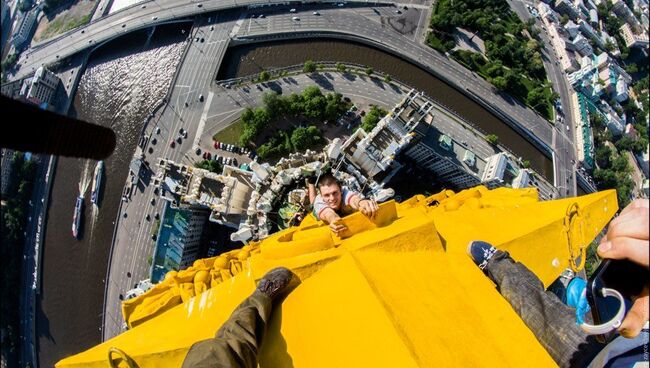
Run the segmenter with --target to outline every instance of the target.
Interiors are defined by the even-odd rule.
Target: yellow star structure
[[[579,270],[584,265],[585,249],[618,210],[615,191],[611,190],[574,198],[540,202],[535,189],[488,189],[480,186],[457,193],[447,190],[428,197],[418,195],[400,203],[390,201],[382,204],[374,222],[357,212],[343,219],[349,230],[341,237],[334,236],[327,226],[309,217],[301,224],[217,257],[199,260],[186,270],[168,273],[164,281],[139,297],[123,302],[122,311],[130,330],[93,348],[60,361],[56,367],[106,367],[110,355],[116,366],[179,367],[193,342],[212,337],[238,304],[254,290],[257,281],[268,271],[281,265],[290,269],[303,281],[274,312],[259,357],[261,367],[488,367],[555,366],[554,362],[516,313],[465,252],[470,240],[484,240],[509,253],[538,276],[546,288],[567,266]]]

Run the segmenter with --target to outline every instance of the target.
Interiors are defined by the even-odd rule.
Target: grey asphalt
[[[209,98],[210,84],[218,67],[214,62],[225,50],[227,40],[236,20],[227,20],[222,22],[215,16],[199,18],[191,32],[185,57],[180,66],[167,104],[160,113],[156,115],[146,128],[146,134],[150,136],[149,143],[144,147],[145,159],[149,164],[145,177],[152,177],[134,188],[130,200],[122,205],[110,265],[105,304],[105,324],[102,338],[107,339],[120,333],[122,322],[120,306],[120,294],[124,294],[141,280],[149,278],[150,268],[147,259],[153,256],[155,244],[150,238],[156,212],[162,216],[162,201],[154,195],[153,177],[157,172],[157,164],[160,158],[166,158],[178,162],[192,163],[195,156],[193,140]],[[169,141],[177,139],[180,128],[188,130],[188,137],[171,149]],[[199,103],[199,97],[203,93],[205,101]],[[155,205],[150,204],[151,198],[155,198]],[[155,133],[155,128],[160,128],[160,134]],[[150,221],[145,220],[147,215],[151,217]],[[136,157],[141,152],[138,147]],[[149,153],[149,148],[153,148],[153,153]],[[154,137],[157,142],[153,144]]]
[[[555,182],[562,196],[575,196],[577,192],[576,165],[576,155],[574,139],[575,129],[575,123],[570,112],[572,108],[570,96],[571,87],[563,71],[558,65],[558,59],[542,23],[528,12],[526,5],[536,7],[535,3],[524,0],[509,0],[511,7],[524,22],[528,19],[534,19],[536,27],[540,30],[540,36],[543,42],[542,54],[545,68],[555,91],[559,93],[563,112],[564,123],[557,122],[552,130],[552,144],[555,154]],[[565,126],[569,126],[569,131],[566,130]]]

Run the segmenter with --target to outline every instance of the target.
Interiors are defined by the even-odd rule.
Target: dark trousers
[[[496,284],[503,297],[507,300],[555,361],[561,367],[583,367],[588,365],[591,361],[605,345],[598,343],[595,338],[584,333],[576,323],[574,310],[561,302],[559,298],[551,292],[545,290],[540,280],[522,264],[514,261],[507,252],[497,251],[487,264],[486,269],[488,275]]]
[[[272,310],[272,303],[270,297],[256,290],[252,295],[242,302],[217,332],[214,338],[200,341],[192,345],[181,367],[187,368],[194,367],[253,368],[257,367],[257,356]]]

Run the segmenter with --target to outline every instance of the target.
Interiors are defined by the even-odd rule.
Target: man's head
[[[333,175],[328,173],[321,176],[318,182],[318,186],[322,200],[332,209],[339,210],[341,206],[341,202],[342,192],[341,187],[337,179]]]

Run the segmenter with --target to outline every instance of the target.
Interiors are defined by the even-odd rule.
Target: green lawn
[[[244,124],[242,120],[238,120],[232,124],[228,127],[214,135],[213,138],[214,140],[226,143],[235,145],[239,145],[239,138],[242,133],[244,128]]]

